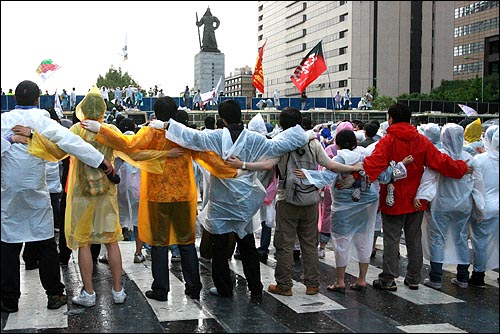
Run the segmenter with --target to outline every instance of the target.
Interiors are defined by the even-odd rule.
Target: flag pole
[[[331,95],[333,109],[333,113],[334,123],[336,123],[336,120],[335,103],[333,95],[333,91],[331,87],[330,72],[329,74],[328,65],[327,67],[327,71],[329,86],[330,91]]]

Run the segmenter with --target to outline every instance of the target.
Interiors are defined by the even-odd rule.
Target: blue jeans
[[[202,287],[200,277],[198,259],[195,244],[182,245],[178,245],[181,257],[181,266],[186,289],[188,289],[193,293],[199,292]],[[151,288],[156,291],[163,293],[168,293],[170,289],[169,284],[168,246],[152,246],[151,252],[152,260],[152,269],[153,281]]]
[[[434,262],[430,261],[431,266],[431,270],[429,274],[429,277],[431,281],[437,283],[441,283],[442,281],[443,269],[442,270],[443,265],[442,263]],[[469,274],[469,273],[468,269],[469,265],[459,264],[457,266],[457,273],[456,277],[458,281],[463,282],[468,282]]]
[[[267,226],[265,220],[261,222],[262,229],[261,233],[260,246],[258,249],[259,253],[264,253],[269,254],[269,248],[271,240],[271,228]]]

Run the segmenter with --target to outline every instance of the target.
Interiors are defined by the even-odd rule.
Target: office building
[[[258,48],[267,40],[264,52],[263,63],[265,90],[269,94],[277,87],[283,96],[298,97],[300,93],[289,78],[304,56],[321,40],[328,69],[305,90],[308,97],[327,97],[335,95],[337,90],[342,94],[348,87],[353,97],[363,95],[369,87],[376,86],[379,90],[379,94],[395,97],[401,94],[414,92],[427,93],[440,84],[441,80],[453,80],[453,12],[455,3],[451,1],[258,1]]]

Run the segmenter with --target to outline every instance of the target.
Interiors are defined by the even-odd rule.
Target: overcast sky
[[[167,95],[178,96],[187,85],[194,89],[194,57],[200,51],[196,21],[196,11],[201,19],[208,6],[221,23],[215,32],[219,50],[225,54],[225,73],[227,77],[234,69],[248,65],[254,69],[258,51],[257,38],[257,1],[157,1],[112,2],[108,1],[66,1],[62,2],[42,1],[1,1],[1,86],[4,92],[15,88],[20,81],[29,80],[37,82],[43,91],[48,90],[51,94],[56,90],[76,88],[77,94],[82,95],[95,83],[99,75],[104,75],[112,65],[125,71],[146,90],[157,84]],[[62,67],[43,83],[35,70],[43,59],[50,59]],[[125,43],[127,37],[128,60],[123,62],[122,49]],[[199,32],[203,36],[203,25]]]

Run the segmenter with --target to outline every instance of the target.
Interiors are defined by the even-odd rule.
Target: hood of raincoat
[[[106,105],[101,93],[95,84],[92,89],[88,92],[84,99],[77,105],[76,110],[76,116],[82,121],[85,119],[89,119],[96,120],[102,123],[104,119],[104,115],[106,111]]]
[[[429,123],[427,124],[423,124],[421,127],[423,133],[422,134],[427,138],[435,145],[436,145],[440,142],[441,130],[438,124],[434,123]]]
[[[476,120],[471,123],[467,125],[464,131],[464,139],[469,143],[475,142],[480,140],[482,132],[482,127],[480,118],[477,118]]]
[[[405,141],[409,141],[413,140],[419,136],[419,134],[417,130],[414,126],[409,123],[403,122],[398,122],[400,123],[395,123],[391,125],[387,128],[387,133],[395,136],[399,139]]]
[[[462,127],[457,124],[451,123],[447,123],[443,128],[441,134],[442,149],[452,158],[456,160],[462,159],[463,145],[463,139],[464,131]]]
[[[484,138],[484,145],[487,151],[488,156],[492,159],[497,160],[499,160],[499,126],[497,125],[491,125],[486,131]]]
[[[259,113],[258,113],[249,121],[248,126],[248,130],[253,131],[259,133],[263,135],[267,135],[268,131],[267,130],[266,124],[261,114]]]

